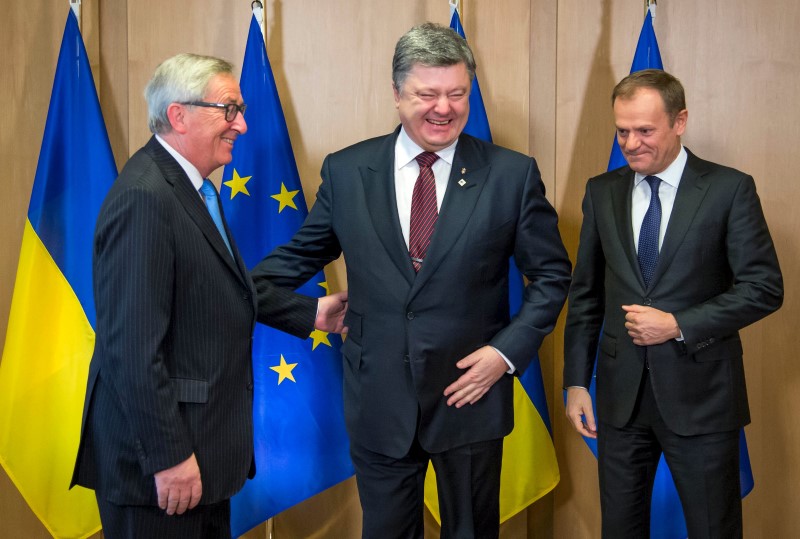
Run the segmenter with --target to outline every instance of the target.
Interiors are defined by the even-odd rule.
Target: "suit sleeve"
[[[726,225],[726,247],[729,270],[732,277],[732,286],[724,292],[704,302],[673,313],[683,334],[687,348],[691,353],[719,339],[731,335],[740,329],[759,320],[779,308],[783,299],[783,281],[777,257],[756,190],[752,176],[743,175],[736,189]]]
[[[119,399],[137,447],[143,473],[151,474],[178,464],[190,456],[193,450],[191,437],[179,414],[178,406],[165,364],[165,341],[170,329],[172,293],[175,282],[173,267],[175,255],[171,242],[172,236],[163,203],[150,192],[135,188],[123,191],[110,201],[98,226],[95,245],[95,291],[98,308],[98,335],[102,335],[105,354],[100,376],[112,386]]]
[[[596,224],[591,185],[591,180],[587,184],[582,206],[583,217],[576,263],[569,295],[569,299],[564,338],[564,362],[563,383],[564,387],[577,386],[588,388],[591,382],[604,313],[604,283],[606,263]]]
[[[517,226],[514,248],[514,258],[520,272],[529,280],[524,290],[521,308],[511,322],[493,338],[490,344],[502,352],[514,365],[518,374],[523,373],[545,338],[553,329],[565,301],[570,281],[571,265],[559,233],[557,214],[545,197],[545,191],[537,165],[533,159],[529,159]]]
[[[259,316],[261,316],[262,297],[269,293],[272,284],[295,289],[302,285],[324,268],[329,263],[337,259],[341,253],[341,247],[333,229],[333,194],[330,180],[330,155],[322,165],[322,182],[314,204],[302,227],[287,244],[278,247],[254,267],[251,273],[259,295]]]

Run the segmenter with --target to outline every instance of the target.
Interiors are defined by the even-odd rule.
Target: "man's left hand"
[[[444,396],[449,398],[447,402],[448,406],[454,405],[459,408],[467,404],[473,404],[483,397],[486,393],[509,369],[508,365],[495,349],[490,346],[484,346],[461,360],[455,365],[461,369],[466,369],[465,373],[445,389]]]
[[[677,321],[672,314],[649,307],[638,305],[623,305],[622,309],[626,312],[625,321],[625,326],[635,345],[645,346],[661,344],[669,340],[679,338],[681,334]]]

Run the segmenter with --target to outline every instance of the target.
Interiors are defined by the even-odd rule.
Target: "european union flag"
[[[686,524],[682,508],[672,476],[663,455],[658,464],[651,502],[651,539],[675,539],[687,537]],[[653,26],[651,10],[648,10],[640,34],[630,73],[647,69],[664,69]],[[740,481],[742,498],[753,489],[754,482],[743,428],[740,435]],[[627,164],[615,137],[613,143],[608,166],[609,171],[619,168]],[[597,456],[597,443],[595,439],[584,438],[595,456]],[[589,390],[594,403],[596,386],[594,376]]]
[[[237,536],[284,510],[349,477],[354,473],[349,455],[349,440],[345,430],[342,393],[341,337],[314,330],[309,339],[301,340],[263,325],[257,325],[253,342],[255,455],[257,474],[232,500],[232,534]],[[241,88],[247,111],[248,133],[236,141],[232,161],[224,170],[221,197],[228,224],[247,266],[251,268],[275,247],[288,241],[302,224],[308,212],[275,82],[258,22],[252,17],[242,69]],[[321,272],[298,291],[316,297],[325,295],[328,287]]]

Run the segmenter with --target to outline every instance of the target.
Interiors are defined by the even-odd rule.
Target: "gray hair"
[[[161,134],[170,132],[172,128],[167,115],[167,110],[170,104],[202,100],[206,93],[208,85],[212,78],[220,74],[233,74],[233,65],[222,59],[188,53],[181,53],[165,60],[157,67],[154,74],[144,90],[144,94],[148,107],[148,126],[152,133]]]
[[[418,64],[430,67],[444,67],[463,63],[467,69],[470,81],[474,79],[476,66],[472,52],[465,39],[452,29],[438,24],[428,22],[414,27],[401,37],[396,45],[392,63],[392,77],[394,86],[400,93],[404,82],[412,68]]]

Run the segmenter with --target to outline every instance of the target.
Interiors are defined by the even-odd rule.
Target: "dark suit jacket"
[[[240,489],[253,467],[251,338],[257,311],[254,288],[232,239],[233,260],[202,199],[178,164],[154,137],[129,160],[107,196],[99,214],[94,242],[94,291],[97,310],[96,342],[88,379],[80,447],[72,483],[95,489],[99,495],[116,504],[157,504],[153,473],[177,465],[195,452],[204,488],[201,503],[208,504],[229,498]],[[312,329],[316,301],[273,288],[262,292],[261,315],[269,318],[269,305],[274,305],[276,326],[306,338]]]
[[[349,309],[345,321],[350,331],[343,346],[345,415],[351,440],[370,450],[393,457],[405,456],[414,438],[419,415],[419,440],[426,451],[437,452],[465,444],[504,437],[513,427],[512,376],[504,376],[478,403],[460,408],[448,407],[442,391],[463,373],[454,363],[486,344],[501,350],[522,373],[554,324],[563,304],[570,279],[570,264],[557,229],[557,215],[547,200],[534,159],[462,134],[458,142],[448,188],[422,270],[415,275],[400,228],[394,185],[393,161],[398,128],[393,134],[368,140],[328,156],[322,166],[322,185],[306,222],[290,243],[277,249],[253,270],[256,287],[270,280],[280,285],[298,286],[344,251],[349,292]],[[509,259],[513,254],[520,271],[530,279],[519,315],[509,321],[508,277]]]
[[[673,340],[647,348],[652,387],[661,414],[669,429],[680,435],[693,435],[737,429],[750,422],[739,330],[776,310],[782,304],[783,288],[779,265],[752,177],[738,171],[703,160],[689,153],[663,243],[656,272],[649,287],[645,289],[637,261],[631,221],[631,196],[634,174],[627,166],[588,180],[583,206],[584,218],[571,290],[565,334],[564,385],[589,387],[597,355],[597,417],[620,428],[630,420],[644,370],[644,348],[634,345],[625,328],[622,305],[635,304],[650,306],[674,315],[686,341]]]

